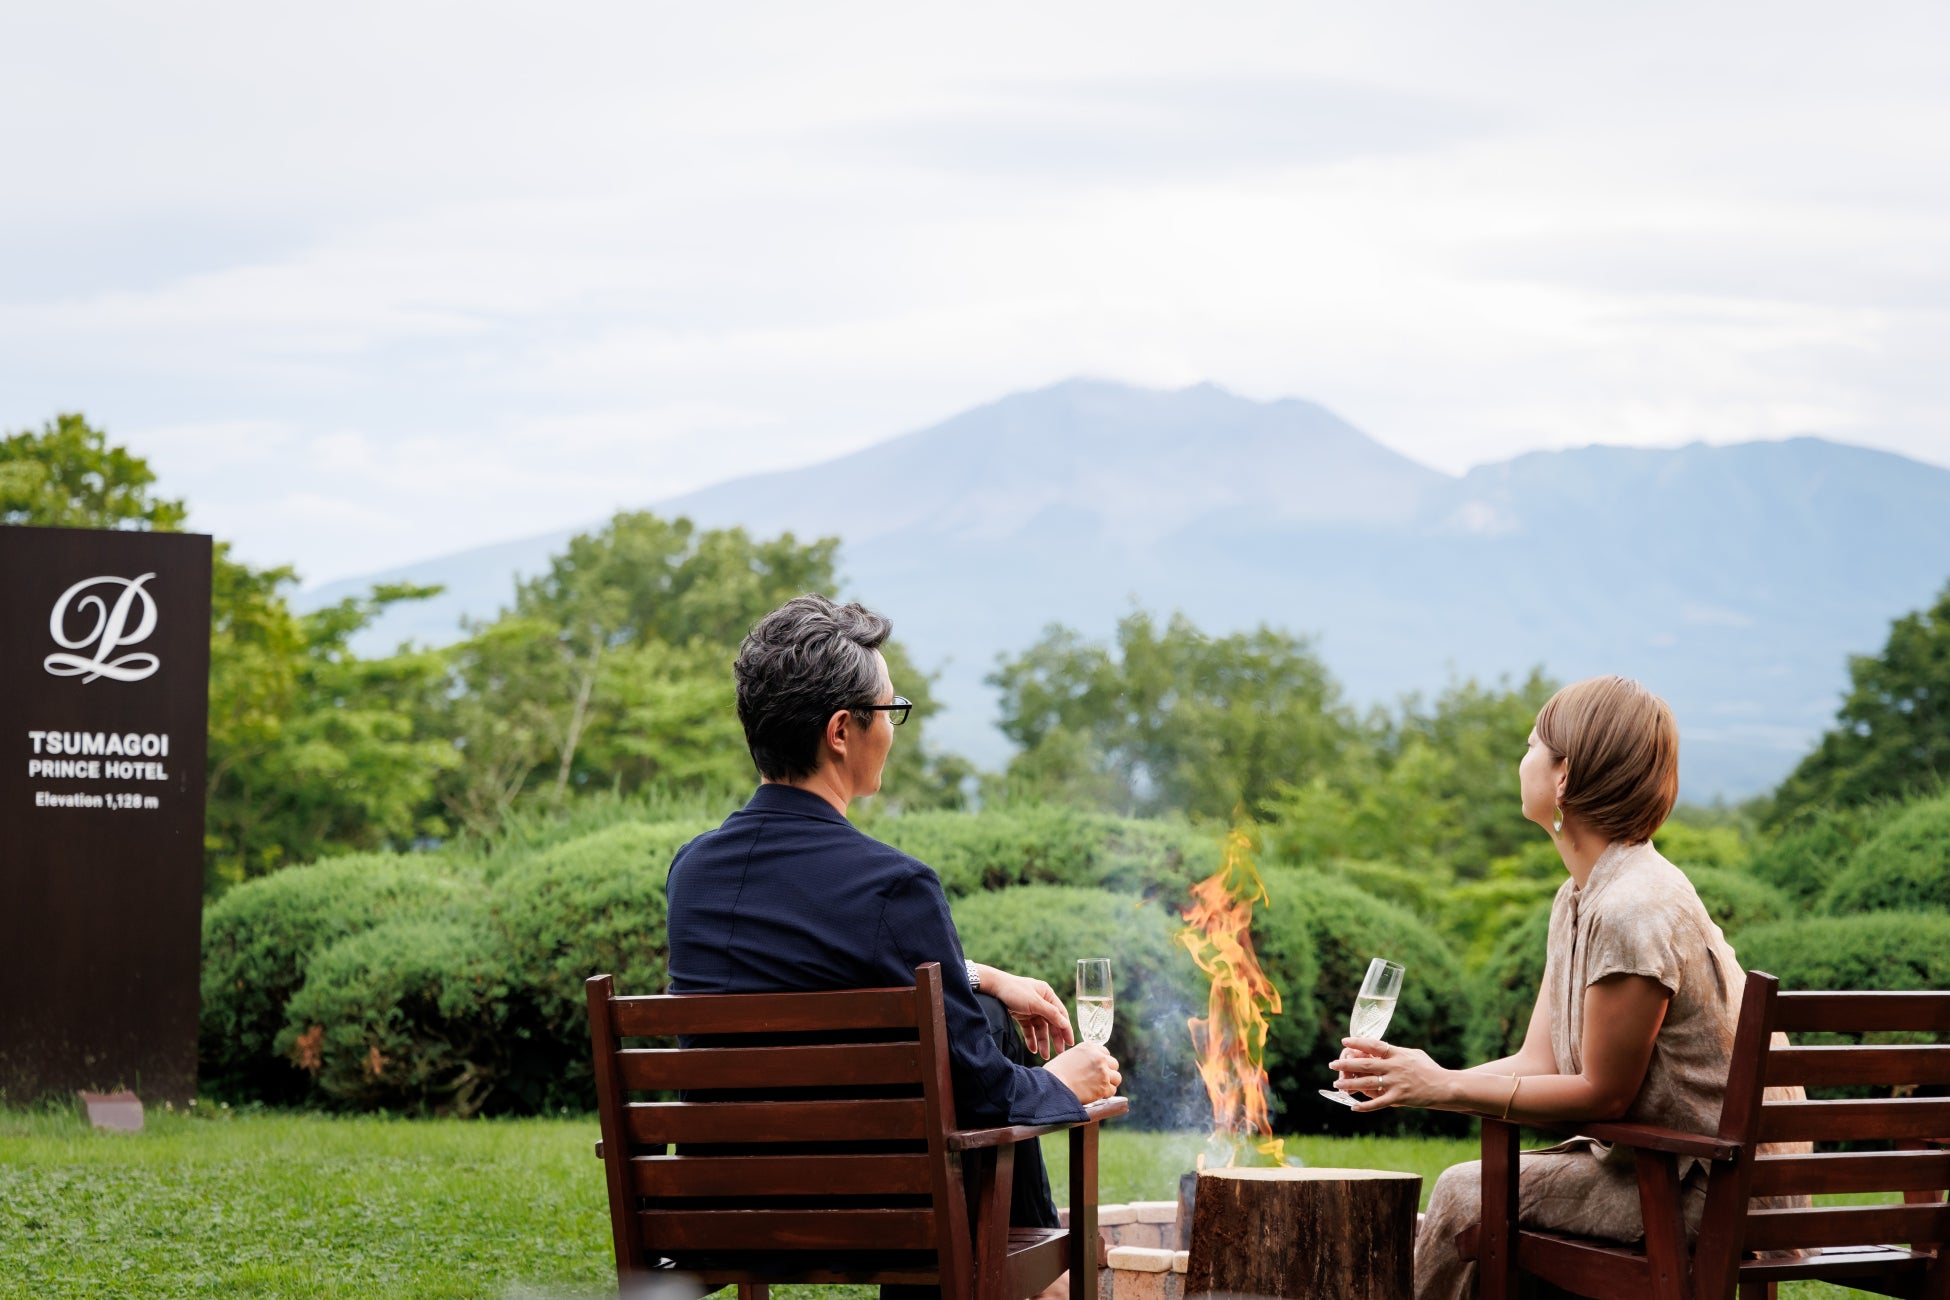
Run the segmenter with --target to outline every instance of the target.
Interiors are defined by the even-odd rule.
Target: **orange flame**
[[[1282,1013],[1280,993],[1258,963],[1249,930],[1254,905],[1268,901],[1265,886],[1252,860],[1250,836],[1238,827],[1227,835],[1224,863],[1218,871],[1192,888],[1192,904],[1182,913],[1187,925],[1176,937],[1211,981],[1207,1017],[1188,1019],[1200,1073],[1213,1109],[1213,1148],[1225,1152],[1225,1164],[1232,1164],[1242,1138],[1273,1164],[1286,1164],[1283,1142],[1272,1134],[1267,1102],[1267,1076],[1263,1063],[1269,1016]]]

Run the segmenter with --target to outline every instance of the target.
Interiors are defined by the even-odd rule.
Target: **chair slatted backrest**
[[[1919,1252],[1950,1241],[1950,1207],[1941,1197],[1950,1186],[1950,1148],[1930,1148],[1930,1140],[1950,1140],[1950,1097],[1939,1093],[1950,1077],[1950,992],[1779,992],[1772,976],[1752,971],[1749,976],[1720,1135],[1743,1142],[1740,1160],[1711,1184],[1698,1264],[1701,1295],[1730,1294],[1742,1253],[1906,1243]],[[1775,1209],[1750,1208],[1747,1197],[1892,1192],[1937,1192],[1935,1201]],[[1889,1031],[1936,1035],[1939,1044],[1773,1045],[1772,1033],[1855,1035]],[[1761,1095],[1765,1087],[1788,1085],[1814,1089],[1888,1089],[1884,1097],[1771,1101]],[[1921,1149],[1855,1149],[1804,1154],[1758,1154],[1758,1143],[1911,1144]],[[1710,1233],[1717,1224],[1731,1240],[1715,1250]],[[1738,1232],[1725,1233],[1729,1217],[1740,1219]]]
[[[668,1258],[763,1250],[775,1265],[793,1253],[869,1252],[936,1252],[947,1295],[969,1271],[966,1194],[945,1142],[954,1121],[939,966],[931,962],[918,970],[915,987],[785,994],[615,996],[611,976],[592,977],[587,987],[598,1098],[619,1274],[626,1278]],[[709,1045],[625,1046],[625,1040],[705,1038]],[[706,1094],[684,1100],[633,1099],[633,1094]]]

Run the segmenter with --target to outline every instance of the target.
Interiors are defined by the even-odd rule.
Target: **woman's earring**
[[[1554,835],[1561,835],[1563,828],[1563,810],[1560,804],[1555,806],[1552,830]]]

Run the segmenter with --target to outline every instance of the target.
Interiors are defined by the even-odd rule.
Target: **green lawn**
[[[148,1132],[136,1136],[90,1133],[69,1113],[0,1113],[0,1298],[264,1297],[430,1300],[464,1297],[588,1297],[603,1295],[614,1282],[600,1164],[591,1155],[596,1126],[591,1118],[460,1122],[265,1114],[205,1118],[152,1112]],[[1199,1136],[1121,1131],[1113,1125],[1103,1135],[1100,1178],[1102,1200],[1175,1199],[1177,1178],[1203,1146]],[[1442,1167],[1476,1154],[1470,1142],[1435,1139],[1299,1139],[1288,1146],[1310,1164],[1404,1169],[1424,1174],[1424,1193]],[[1055,1139],[1045,1143],[1059,1200],[1063,1199],[1067,1148]],[[804,1300],[852,1300],[866,1289],[832,1288]],[[1783,1288],[1784,1297],[1838,1294],[1830,1288]]]

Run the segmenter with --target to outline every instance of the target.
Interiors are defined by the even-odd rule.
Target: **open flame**
[[[1253,862],[1250,836],[1237,826],[1227,835],[1223,865],[1216,873],[1192,887],[1192,904],[1182,913],[1187,926],[1176,935],[1211,982],[1207,1017],[1188,1020],[1200,1072],[1212,1106],[1214,1129],[1209,1148],[1227,1165],[1234,1164],[1244,1143],[1270,1164],[1287,1164],[1283,1141],[1273,1136],[1267,1104],[1267,1077],[1263,1062],[1269,1015],[1281,1014],[1281,994],[1257,962],[1249,927],[1254,906],[1267,901],[1265,886]],[[1197,1166],[1204,1168],[1207,1160],[1201,1154]]]

